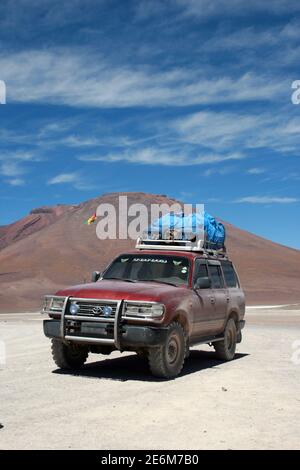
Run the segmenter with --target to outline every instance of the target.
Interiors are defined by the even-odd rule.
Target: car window
[[[232,263],[228,261],[220,263],[222,264],[222,266],[224,275],[227,287],[232,288],[239,287],[238,282],[237,276],[233,267]]]
[[[202,260],[198,259],[196,259],[195,263],[195,267],[193,279],[194,284],[196,282],[198,278],[203,278],[208,277],[208,272],[207,265],[205,264],[203,264]]]
[[[209,265],[209,270],[212,281],[212,287],[215,288],[223,288],[224,286],[224,284],[220,266],[214,265]]]

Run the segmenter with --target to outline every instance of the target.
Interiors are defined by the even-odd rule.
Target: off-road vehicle
[[[190,347],[197,344],[208,344],[214,347],[217,358],[227,362],[235,357],[236,346],[242,339],[241,331],[244,326],[245,298],[235,268],[224,251],[207,250],[196,244],[189,242],[149,242],[139,239],[135,250],[118,256],[102,273],[93,272],[93,282],[68,288],[61,290],[55,295],[45,297],[43,312],[49,315],[50,319],[44,320],[44,334],[52,340],[52,352],[55,363],[61,368],[77,368],[83,365],[90,353],[108,354],[115,350],[124,351],[134,351],[148,360],[153,375],[165,378],[175,377],[181,372]]]

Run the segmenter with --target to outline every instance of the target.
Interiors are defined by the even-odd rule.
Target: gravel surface
[[[133,354],[116,352],[109,356],[90,355],[88,362],[81,370],[71,373],[61,373],[52,362],[49,340],[42,335],[41,315],[35,314],[12,314],[0,316],[0,422],[0,449],[7,449],[178,449],[300,449],[300,309],[296,306],[273,309],[249,309],[243,342],[238,346],[237,358],[228,364],[215,360],[213,350],[207,346],[194,347],[180,377],[170,381],[155,380],[149,373],[146,362]],[[4,364],[3,351],[5,347],[6,359]]]

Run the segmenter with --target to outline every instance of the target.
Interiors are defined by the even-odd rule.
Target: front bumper
[[[126,324],[120,325],[118,333],[118,343],[115,342],[114,333],[111,323],[98,323],[86,321],[78,322],[74,322],[74,328],[68,328],[67,334],[62,335],[61,320],[43,320],[43,327],[45,336],[66,341],[73,341],[79,343],[86,343],[100,345],[108,345],[110,344],[118,349],[122,350],[129,348],[155,347],[164,344],[167,334],[167,328],[161,327],[143,326]]]

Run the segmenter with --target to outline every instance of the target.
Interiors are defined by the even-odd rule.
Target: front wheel
[[[154,376],[164,378],[171,378],[176,376],[181,372],[184,362],[186,354],[186,342],[185,333],[182,326],[179,323],[175,322],[170,325],[165,344],[159,347],[149,349],[148,355],[150,370]]]
[[[76,344],[67,345],[59,340],[52,339],[52,346],[51,348],[54,361],[59,368],[66,369],[75,369],[81,367],[85,362],[88,356],[88,352],[87,347]]]
[[[218,341],[214,343],[214,347],[216,354],[217,358],[222,360],[229,361],[233,359],[235,355],[237,340],[237,330],[235,322],[232,318],[227,321],[224,333],[224,338],[222,341]]]

